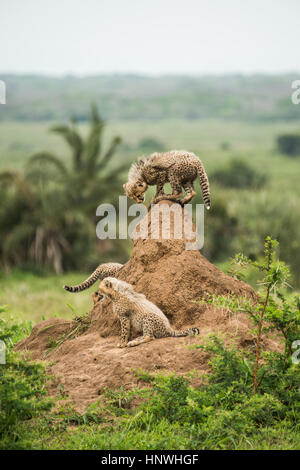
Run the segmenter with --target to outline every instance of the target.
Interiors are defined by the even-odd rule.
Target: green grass
[[[66,318],[72,318],[73,314],[72,308],[77,314],[81,315],[89,311],[93,305],[91,297],[92,292],[97,289],[95,287],[78,294],[72,294],[65,291],[62,287],[65,284],[78,284],[89,276],[85,273],[69,273],[61,275],[54,275],[49,274],[45,275],[21,272],[17,270],[8,275],[2,274],[0,277],[0,305],[7,305],[10,313],[15,319],[22,320],[29,320],[34,324],[38,322],[51,317]],[[67,305],[71,305],[72,309]]]
[[[99,402],[92,405],[83,413],[79,414],[69,405],[63,404],[63,392],[56,400],[56,410],[34,413],[34,408],[30,408],[31,419],[25,419],[21,416],[10,430],[2,433],[0,440],[0,449],[123,450],[139,449],[150,450],[209,449],[236,450],[240,449],[277,450],[295,450],[300,448],[299,415],[297,381],[299,386],[299,370],[293,365],[282,367],[280,357],[274,357],[273,366],[277,371],[270,368],[266,375],[259,394],[253,395],[251,377],[248,372],[249,354],[233,349],[225,350],[219,340],[215,339],[208,347],[215,347],[212,367],[213,373],[203,377],[203,386],[197,389],[190,386],[188,380],[180,376],[142,373],[143,380],[147,380],[150,386],[129,391],[106,389]],[[278,384],[278,389],[273,385],[274,378]],[[275,374],[281,369],[280,379]],[[43,383],[42,375],[37,377]],[[23,403],[20,396],[19,405]]]
[[[107,141],[116,134],[121,136],[126,144],[127,152],[131,153],[128,149],[137,149],[139,142],[146,137],[153,137],[161,141],[167,149],[184,148],[197,152],[204,157],[205,152],[216,152],[220,155],[215,162],[216,164],[231,152],[253,152],[251,159],[264,152],[273,152],[276,136],[281,133],[290,132],[298,132],[300,123],[278,122],[253,122],[229,121],[218,119],[194,120],[168,119],[166,120],[155,120],[137,121],[133,120],[121,121],[109,121],[105,133]],[[48,131],[55,122],[26,122],[0,121],[0,148],[1,160],[0,164],[2,168],[21,166],[31,153],[46,149],[50,152],[56,152],[64,156],[67,148],[60,137]],[[221,151],[220,145],[225,142],[230,146],[228,151]],[[79,127],[84,131],[87,129],[87,125],[83,124]],[[205,164],[215,164],[209,161]],[[286,161],[285,157],[282,161]]]
[[[180,425],[173,424],[163,421],[154,427],[150,425],[143,429],[138,429],[134,426],[126,428],[115,423],[111,426],[106,424],[90,424],[86,425],[58,426],[51,429],[46,421],[42,419],[21,426],[20,430],[24,436],[22,440],[22,449],[45,450],[180,450],[189,449],[202,450],[201,443],[197,442],[193,443],[188,431],[183,429]],[[259,430],[250,437],[241,436],[230,445],[222,447],[229,450],[300,450],[300,432],[294,431],[283,423],[282,426],[272,427],[265,427]],[[213,445],[205,450],[211,450],[216,449]],[[213,443],[213,434],[211,438]]]

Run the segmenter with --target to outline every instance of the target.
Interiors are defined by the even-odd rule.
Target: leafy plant
[[[54,169],[59,179],[65,188],[66,194],[71,203],[86,207],[90,207],[90,202],[94,203],[96,198],[102,200],[109,183],[112,191],[114,185],[119,184],[118,175],[123,167],[118,167],[111,171],[107,171],[108,164],[115,153],[122,140],[119,136],[113,138],[107,150],[103,152],[103,131],[105,127],[105,122],[100,116],[96,106],[92,105],[91,110],[90,127],[89,132],[86,138],[82,137],[77,127],[77,123],[75,118],[72,119],[69,125],[57,125],[51,128],[50,131],[60,135],[65,141],[69,147],[71,152],[71,167],[67,166],[62,158],[47,152],[40,152],[32,156],[28,163],[28,176],[31,178],[49,182],[48,170]]]
[[[56,273],[81,266],[83,261],[94,266],[100,257],[95,254],[91,264],[92,250],[95,246],[95,235],[96,207],[110,195],[110,202],[114,202],[120,190],[119,176],[125,165],[119,164],[110,169],[109,164],[121,141],[120,137],[114,137],[105,151],[103,149],[103,131],[106,124],[101,118],[96,107],[92,105],[90,128],[86,138],[82,137],[74,119],[67,125],[54,126],[51,130],[62,137],[67,143],[71,152],[71,165],[67,165],[64,159],[48,152],[41,152],[32,156],[26,168],[25,174],[7,171],[0,174],[0,193],[2,197],[0,212],[0,227],[2,242],[0,249],[0,258],[2,266],[7,269],[14,265],[34,264],[49,269],[54,269]],[[122,247],[116,242],[114,249],[122,252]]]
[[[45,374],[44,366],[40,364],[31,362],[21,358],[19,354],[13,351],[13,347],[23,334],[27,326],[25,325],[10,324],[2,319],[0,319],[0,339],[5,342],[6,348],[6,353],[5,364],[0,364],[0,439],[9,436],[14,442],[20,438],[18,427],[21,422],[39,415],[42,412],[49,410],[52,405],[51,400],[45,398],[46,392],[45,386],[47,378]],[[0,448],[2,447],[0,440]]]
[[[48,347],[44,355],[45,357],[49,354],[56,349],[67,340],[71,340],[84,333],[88,328],[90,324],[90,320],[87,312],[87,314],[81,315],[77,315],[73,318],[73,322],[69,329],[66,333],[62,334],[58,339],[52,338],[50,337],[47,345]]]
[[[261,348],[262,334],[271,331],[277,331],[282,335],[284,342],[284,353],[283,358],[286,362],[291,360],[292,348],[292,342],[300,337],[300,300],[298,294],[289,298],[283,293],[282,288],[288,286],[288,281],[290,277],[290,272],[288,267],[276,258],[276,249],[279,243],[268,235],[265,240],[264,249],[264,258],[260,261],[254,261],[239,253],[232,262],[234,267],[231,271],[236,277],[241,278],[243,269],[251,266],[257,270],[262,277],[259,282],[261,289],[258,295],[258,303],[246,298],[241,299],[234,296],[212,296],[208,301],[218,307],[228,309],[234,312],[239,311],[249,314],[256,327],[256,354],[253,371],[253,384],[254,392],[256,393],[263,377],[259,381],[258,376],[258,372],[261,354]]]

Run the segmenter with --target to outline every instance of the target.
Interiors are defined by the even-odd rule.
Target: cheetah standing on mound
[[[151,203],[156,203],[163,199],[168,199],[184,204],[189,202],[195,194],[193,183],[196,178],[199,177],[204,202],[207,209],[210,209],[210,189],[207,175],[203,165],[199,158],[193,153],[182,151],[173,150],[165,153],[154,153],[147,158],[139,160],[139,162],[132,164],[128,176],[128,182],[123,185],[127,196],[139,203],[143,202],[148,185],[156,185],[157,187],[155,196]],[[166,182],[171,184],[172,190],[172,194],[165,194],[163,189]],[[184,198],[180,199],[183,194],[182,187],[186,194]]]
[[[121,326],[121,342],[118,346],[122,348],[136,346],[145,342],[149,342],[155,338],[174,337],[179,337],[199,334],[199,329],[195,328],[179,331],[173,329],[170,324],[167,318],[158,307],[146,299],[144,295],[136,292],[130,284],[112,277],[108,277],[101,281],[98,292],[112,300],[114,314],[118,316]],[[139,332],[143,334],[129,342],[130,330],[133,326]]]

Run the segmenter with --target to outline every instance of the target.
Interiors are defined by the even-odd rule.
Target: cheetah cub
[[[127,183],[123,185],[126,196],[137,201],[137,203],[142,203],[145,198],[145,193],[149,185],[156,185],[156,193],[152,203],[156,203],[161,200],[166,199],[184,204],[188,203],[196,193],[194,189],[194,182],[197,177],[199,178],[203,196],[206,208],[209,209],[211,204],[210,199],[210,190],[208,178],[204,167],[199,158],[191,152],[173,150],[168,152],[151,154],[148,158],[140,159],[137,163],[133,163],[129,171]],[[172,188],[172,194],[165,194],[164,189],[164,185],[169,182]],[[182,189],[186,192],[184,199],[179,199],[183,194]]]
[[[144,295],[136,292],[132,285],[112,277],[107,277],[100,282],[99,289],[99,293],[112,300],[114,314],[119,318],[121,326],[121,342],[118,346],[122,348],[136,346],[145,342],[149,342],[155,338],[189,336],[199,334],[199,329],[195,328],[179,331],[172,328],[167,318],[158,307],[146,299]],[[131,341],[129,339],[131,327],[133,327],[142,335]]]

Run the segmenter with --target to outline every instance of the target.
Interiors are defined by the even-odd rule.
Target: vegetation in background
[[[160,141],[159,140],[152,137],[144,137],[139,141],[138,148],[143,152],[149,153],[156,152],[162,152],[166,150],[164,144]]]
[[[141,121],[111,122],[103,136],[103,147],[107,148],[115,135],[123,134],[126,145],[119,145],[117,154],[109,160],[106,171],[113,172],[121,165],[128,168],[131,162],[144,152],[138,147],[141,139],[151,137],[163,143],[166,148],[187,148],[195,152],[204,162],[211,183],[212,205],[211,211],[205,213],[205,241],[203,251],[212,263],[222,263],[239,251],[244,253],[252,259],[258,259],[262,254],[262,242],[269,232],[280,242],[280,256],[291,268],[292,276],[291,283],[296,290],[300,285],[300,214],[298,208],[300,201],[300,187],[298,183],[299,165],[298,159],[287,159],[273,149],[276,136],[283,132],[296,132],[298,126],[290,122],[256,122],[246,123],[233,121],[209,120],[187,121],[174,119],[166,121],[150,121],[146,123]],[[50,178],[55,187],[48,185],[46,198],[39,205],[32,207],[20,184],[18,203],[12,198],[6,210],[8,194],[16,191],[15,184],[9,183],[0,191],[3,204],[0,209],[1,227],[1,239],[12,238],[6,248],[9,252],[5,256],[8,263],[4,263],[3,255],[4,245],[0,250],[0,265],[5,269],[21,264],[29,269],[41,269],[31,256],[26,262],[23,250],[28,254],[28,247],[20,242],[21,257],[15,250],[13,239],[22,235],[13,232],[16,222],[25,221],[32,227],[40,221],[57,235],[57,220],[69,243],[69,249],[64,252],[63,269],[91,271],[99,262],[115,260],[122,262],[127,260],[131,244],[125,240],[96,241],[94,221],[78,214],[77,208],[70,212],[62,205],[55,181],[59,179],[59,174],[51,165],[47,165]],[[60,159],[70,171],[72,160],[65,143],[58,133],[47,134],[45,124],[29,123],[23,124],[0,122],[0,131],[4,134],[0,143],[1,167],[16,166],[31,153],[39,152],[41,148],[47,148],[49,153],[59,155]],[[213,173],[221,168],[227,168],[227,162],[237,158],[247,163],[257,173],[267,175],[267,184],[260,188],[242,188],[226,187],[215,183]],[[107,181],[105,202],[113,202],[123,192],[122,184],[126,178],[126,170],[119,175],[119,185],[112,191]],[[89,126],[77,122],[76,127],[81,136],[89,136]],[[197,197],[193,198],[193,204],[202,203],[201,190],[196,182]],[[225,152],[220,149],[220,142],[230,142],[230,148]],[[150,187],[147,202],[153,195]],[[48,269],[52,269],[53,263],[47,262]],[[45,187],[41,186],[34,191],[42,191]],[[69,235],[75,231],[75,238]],[[62,182],[59,187],[64,191]]]
[[[109,194],[115,196],[122,186],[119,177],[123,169],[121,165],[109,171],[107,167],[120,142],[119,136],[114,138],[106,151],[102,151],[104,122],[99,115],[97,109],[92,106],[90,129],[87,139],[83,139],[78,131],[74,119],[70,125],[55,126],[52,130],[62,136],[70,147],[72,159],[70,168],[60,158],[48,152],[40,152],[30,159],[25,174],[8,171],[0,173],[0,191],[2,198],[0,213],[0,231],[2,242],[0,250],[0,264],[5,270],[15,265],[36,265],[60,273],[65,270],[93,266],[99,263],[100,253],[96,254],[95,216],[96,208],[107,199]],[[116,253],[120,254],[127,249],[116,242],[114,249]],[[106,252],[111,247],[107,243]],[[108,202],[114,202],[113,196]]]
[[[283,154],[287,155],[291,157],[295,157],[300,155],[300,135],[298,134],[283,134],[277,137],[277,146],[279,151]]]
[[[241,189],[255,188],[258,189],[263,187],[266,182],[266,175],[260,173],[256,170],[250,166],[244,160],[238,159],[231,159],[227,165],[227,166],[212,173],[211,177],[211,181],[216,182],[225,187]]]
[[[107,166],[121,142],[121,137],[114,137],[109,145],[108,150],[103,151],[103,133],[105,126],[105,121],[102,120],[96,107],[93,104],[91,108],[90,129],[86,138],[82,137],[77,127],[75,118],[72,119],[70,125],[58,125],[51,128],[51,131],[60,135],[68,145],[71,155],[71,164],[68,168],[63,159],[49,152],[40,152],[29,158],[27,176],[37,183],[48,185],[52,183],[52,176],[63,187],[68,206],[88,214],[94,215],[95,211],[95,204],[106,198],[108,188],[113,194],[119,188],[120,182],[118,178],[121,170],[120,165],[112,171],[107,171]],[[53,174],[51,170],[55,170]]]
[[[91,310],[93,303],[91,297],[91,289],[82,292],[81,295],[68,294],[62,287],[65,284],[77,284],[90,275],[86,272],[70,272],[59,275],[46,273],[41,270],[33,272],[23,271],[19,269],[14,269],[8,274],[0,273],[0,305],[9,304],[9,311],[14,318],[19,321],[30,321],[34,324],[50,317],[65,318],[71,319],[74,310],[78,316]]]
[[[280,243],[280,258],[290,266],[292,276],[290,280],[290,284],[295,290],[299,289],[300,283],[300,239],[298,235],[300,228],[300,213],[297,208],[299,203],[296,194],[293,192],[287,194],[278,187],[272,192],[244,192],[240,196],[240,200],[232,202],[232,211],[238,219],[240,230],[239,235],[235,240],[235,252],[239,251],[244,253],[253,260],[258,260],[263,254],[263,241],[268,234],[272,233],[274,238]]]
[[[213,262],[221,261],[227,258],[234,252],[236,238],[240,236],[241,228],[239,224],[239,220],[237,216],[230,214],[228,207],[228,202],[225,197],[222,198],[219,193],[213,192],[211,193],[214,194],[212,206],[209,213],[205,214],[205,239],[203,249],[201,250],[206,257]],[[197,196],[197,201],[200,202],[199,196]]]
[[[191,120],[218,117],[224,119],[268,121],[300,119],[300,107],[291,104],[291,83],[295,78],[294,74],[276,75],[258,75],[246,76],[241,74],[222,76],[169,76],[154,77],[138,75],[114,75],[79,77],[72,76],[60,78],[39,76],[2,75],[1,79],[5,81],[8,90],[14,90],[9,95],[9,107],[0,109],[0,119],[33,120],[31,121],[66,119],[71,115],[77,115],[83,122],[89,119],[85,104],[97,98],[97,104],[101,107],[104,117],[110,119],[137,120],[181,118]],[[259,105],[255,104],[259,98]]]

